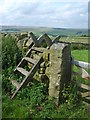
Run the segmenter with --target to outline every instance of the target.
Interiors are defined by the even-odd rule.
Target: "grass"
[[[47,118],[51,119],[60,118],[82,118],[80,117],[84,118],[88,118],[87,109],[85,106],[86,105],[78,104],[78,106],[74,107],[69,106],[66,104],[62,104],[57,108],[53,108],[53,104],[51,104],[51,103],[45,106],[44,105],[44,109],[39,111],[34,108],[34,110],[31,106],[30,103],[27,103],[27,100],[24,99],[22,100],[16,98],[13,100],[10,99],[8,95],[5,94],[7,93],[3,93],[3,98],[2,96],[3,103],[2,107],[3,109],[2,114],[3,118],[11,118],[9,119],[18,118],[23,118],[25,119],[32,118],[36,119],[37,118],[43,119]]]
[[[74,57],[75,60],[84,61],[84,62],[88,62],[88,50],[72,50],[72,52],[71,52],[73,57]]]
[[[3,92],[3,97],[2,98],[3,102],[2,107],[3,108],[2,111],[3,109],[2,114],[3,118],[27,118],[28,116],[28,111],[29,113],[28,109],[28,108],[29,107],[25,106],[25,100],[22,101],[17,99],[13,100],[9,99],[11,98]]]
[[[75,60],[83,61],[84,62],[88,62],[89,56],[88,58],[89,55],[88,50],[72,50],[72,52],[71,52],[73,57],[74,57]],[[75,79],[80,82],[85,84],[90,85],[90,81],[80,77],[75,76]],[[78,71],[77,67],[74,66],[74,71]],[[90,74],[90,70],[85,69],[87,70],[86,71]]]
[[[72,37],[68,36],[70,37],[61,37],[60,41],[75,42],[80,43],[80,42],[85,43],[87,43],[88,45],[89,41],[88,37],[80,37],[78,36],[74,37],[76,36]]]
[[[29,119],[27,118],[32,118],[34,119],[39,118],[44,120],[45,119],[65,118],[73,118],[71,119],[78,118],[88,118],[87,108],[82,102],[79,98],[78,100],[77,92],[76,88],[72,90],[71,87],[63,92],[65,99],[67,96],[67,100],[66,98],[59,107],[56,107],[53,101],[53,99],[49,99],[48,101],[48,94],[46,86],[44,84],[34,81],[33,85],[29,84],[28,83],[27,87],[18,92],[17,97],[12,100],[11,100],[7,91],[9,90],[7,90],[5,91],[6,86],[9,87],[10,87],[8,80],[9,74],[11,74],[11,69],[13,68],[10,68],[11,64],[10,62],[10,65],[8,69],[5,69],[8,71],[5,71],[4,67],[3,70],[2,80],[4,84],[2,95],[2,113],[3,119],[6,118],[14,119],[17,118],[24,118]],[[75,59],[85,61],[87,62],[88,60],[88,55],[87,50],[73,50],[72,53]],[[5,55],[7,55],[8,54],[6,50]],[[10,44],[8,47],[10,48]],[[12,66],[15,67],[15,65]],[[4,61],[6,60],[5,58]],[[9,53],[10,55],[10,52]],[[12,57],[12,54],[11,55]]]

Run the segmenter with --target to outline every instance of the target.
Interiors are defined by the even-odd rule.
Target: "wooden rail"
[[[72,57],[72,75],[79,76],[88,80],[90,80],[90,76],[89,73],[84,69],[87,68],[85,69],[90,69],[90,63],[85,62],[76,60],[75,61]],[[82,99],[84,102],[85,103],[89,106],[90,106],[90,86],[88,85],[83,84],[76,81],[72,79],[73,83],[75,84],[80,88],[82,88],[80,89],[79,90],[80,95],[81,93]],[[73,68],[74,64],[79,70],[79,72],[75,72]],[[83,92],[80,90],[83,89],[87,91],[85,92]],[[72,78],[73,78],[73,77],[72,76]]]
[[[82,76],[81,77],[86,79],[89,80],[90,80],[90,75],[89,74],[84,68],[90,69],[90,63],[80,61],[74,60],[72,62],[80,71],[80,73],[73,71],[72,71],[74,75],[78,76]]]

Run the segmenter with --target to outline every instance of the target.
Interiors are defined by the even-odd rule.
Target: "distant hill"
[[[10,29],[2,29],[2,31],[9,32],[13,32],[11,31],[15,32],[13,31],[17,32],[21,30],[18,29],[14,29],[16,28],[12,29],[14,28]]]
[[[56,28],[42,27],[31,27],[27,26],[29,27],[25,26],[2,26],[2,32],[32,32],[36,34],[36,35],[40,35],[46,33],[49,35],[55,36],[59,35],[64,36],[77,36],[84,35],[88,35],[88,30],[86,29],[74,29],[60,28]]]

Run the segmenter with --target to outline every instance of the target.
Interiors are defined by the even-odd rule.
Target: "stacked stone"
[[[44,62],[40,64],[39,74],[42,75],[46,74],[45,73],[45,68],[46,70],[45,66],[45,62]]]
[[[27,52],[33,41],[31,37],[30,39],[30,35],[27,33],[23,33],[19,35],[16,37],[17,44],[20,49],[24,49],[25,52]]]
[[[28,37],[27,37],[23,39],[23,49],[26,50],[27,50],[28,46],[27,48],[26,44],[28,41]]]
[[[47,85],[48,88],[49,84],[49,80],[45,73],[46,68],[45,64],[45,60],[40,66],[40,68],[38,72],[39,72],[39,78],[40,82],[41,82]]]
[[[21,33],[17,35],[16,38],[17,44],[20,49],[24,49],[23,48],[27,40],[28,34],[26,33]]]
[[[24,39],[24,38],[28,37],[28,33],[22,33],[18,36],[19,38],[19,40]]]

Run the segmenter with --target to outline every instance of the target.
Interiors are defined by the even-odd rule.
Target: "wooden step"
[[[86,99],[90,101],[90,97],[86,97]]]
[[[20,67],[18,67],[15,69],[24,75],[26,76],[30,73],[24,69]]]
[[[25,62],[24,57],[17,66],[14,71],[15,72],[16,71],[18,67],[22,67],[26,64],[26,60]]]
[[[11,80],[12,84],[18,89],[20,86],[20,84],[15,80]]]
[[[39,60],[41,56],[37,55],[38,54],[34,54],[33,57],[34,60],[38,61]]]
[[[32,50],[36,51],[40,53],[43,53],[45,49],[44,48],[32,47]]]
[[[29,76],[26,76],[20,85],[20,86],[15,92],[11,98],[13,99],[16,95],[17,95],[18,91],[22,89],[22,87],[25,87],[26,86],[28,82],[32,81],[32,79],[34,75],[38,69],[40,65],[40,63],[44,62],[43,61],[43,57],[41,57],[37,62],[37,64],[33,66],[28,75]]]
[[[33,59],[28,57],[24,57],[24,59],[32,64],[36,64],[37,62],[37,61]]]
[[[25,59],[23,58],[17,66],[17,67],[21,67],[25,65],[26,63]],[[32,49],[29,49],[25,56],[26,57],[28,57],[31,53]],[[35,46],[34,45],[33,43],[31,47]],[[16,70],[15,68],[14,73]]]
[[[79,91],[82,97],[85,97],[90,96],[90,92],[84,92],[84,93]]]

